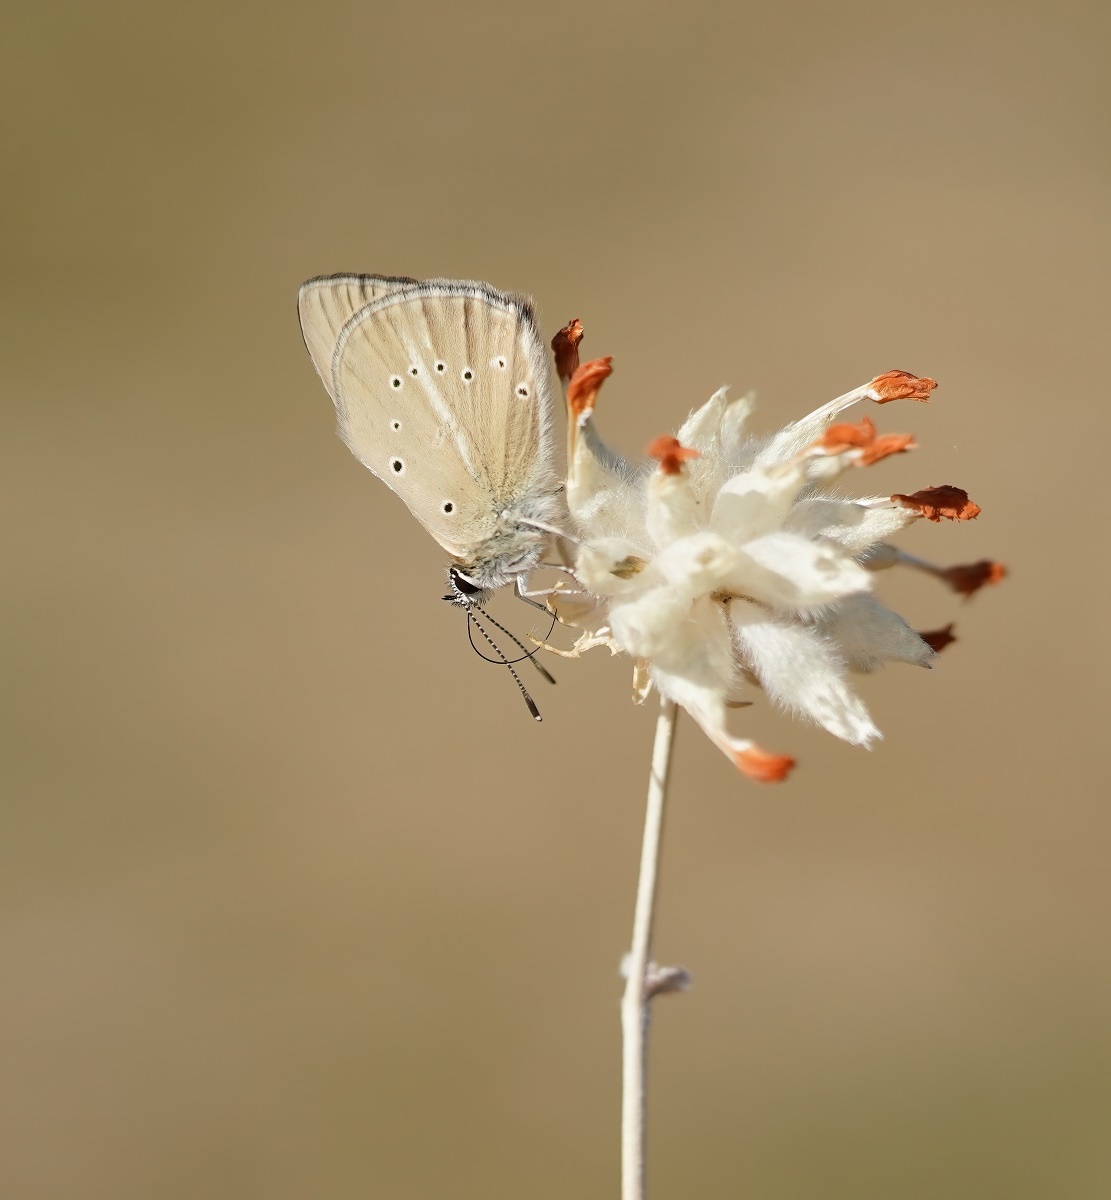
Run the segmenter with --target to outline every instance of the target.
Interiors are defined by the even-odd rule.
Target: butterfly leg
[[[586,594],[580,586],[573,590],[558,586],[533,590],[528,588],[528,579],[527,574],[519,574],[516,578],[514,588],[517,597],[548,615],[550,611],[546,606],[538,602],[539,598],[555,595],[571,595]],[[562,571],[574,578],[572,572],[567,568],[551,566],[550,569]],[[549,568],[549,563],[543,565]]]

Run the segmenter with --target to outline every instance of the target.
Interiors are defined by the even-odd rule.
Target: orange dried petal
[[[683,461],[701,457],[700,452],[694,449],[683,447],[676,437],[669,435],[660,435],[647,448],[647,454],[659,461],[661,472],[666,475],[677,475],[681,473]]]
[[[558,378],[564,381],[570,380],[579,366],[578,346],[583,336],[583,327],[579,318],[574,318],[552,337],[551,346],[555,356],[555,361]]]
[[[872,380],[869,386],[874,393],[873,399],[881,404],[900,399],[912,399],[924,402],[929,401],[931,391],[937,387],[937,381],[927,377],[918,377],[906,371],[892,370],[881,375]]]
[[[875,424],[865,416],[859,423],[842,423],[831,426],[818,444],[826,453],[837,454],[852,449],[859,449],[863,452],[856,461],[857,465],[864,466],[870,465],[893,454],[904,452],[916,446],[913,435],[905,434],[891,434],[877,436]]]
[[[894,494],[891,500],[907,507],[918,509],[921,515],[933,522],[938,522],[943,518],[951,520],[968,520],[975,519],[981,511],[980,507],[970,500],[966,491],[951,485],[943,485],[919,490],[912,494]]]
[[[891,455],[908,451],[916,446],[914,436],[909,434],[888,434],[876,438],[872,445],[865,448],[858,462],[862,466],[871,465]]]
[[[571,378],[568,386],[566,399],[569,409],[576,416],[589,409],[593,409],[601,385],[612,372],[612,357],[604,357],[583,364],[577,368]]]
[[[998,583],[1007,575],[1007,569],[1003,564],[989,560],[981,560],[972,564],[960,565],[940,570],[939,574],[953,590],[967,597],[973,595],[983,586]]]
[[[750,743],[746,748],[733,751],[733,759],[736,767],[755,781],[767,783],[783,781],[796,764],[796,760],[790,756],[769,753]]]
[[[831,453],[839,453],[849,449],[866,447],[872,444],[876,436],[875,424],[865,416],[859,423],[846,422],[833,425],[828,428],[819,444],[825,450]]]

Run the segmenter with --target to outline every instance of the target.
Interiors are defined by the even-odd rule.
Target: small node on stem
[[[645,993],[648,1000],[659,995],[687,990],[692,982],[691,974],[687,969],[680,966],[671,966],[661,967],[654,963],[649,963],[645,978]]]

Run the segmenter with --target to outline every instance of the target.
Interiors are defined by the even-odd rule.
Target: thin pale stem
[[[645,1200],[646,1124],[646,1077],[650,998],[647,983],[665,804],[678,706],[674,702],[662,698],[653,747],[631,948],[627,963],[627,976],[621,1009],[623,1046],[622,1099],[622,1200]]]

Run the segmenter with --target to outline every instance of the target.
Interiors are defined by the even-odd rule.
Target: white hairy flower
[[[611,367],[607,358],[575,369],[567,394],[572,426],[567,487],[567,503],[579,540],[573,571],[588,596],[556,595],[552,607],[563,622],[583,630],[572,655],[599,644],[636,659],[636,692],[641,700],[651,685],[683,707],[739,769],[762,781],[783,779],[794,760],[767,752],[727,731],[727,710],[738,705],[746,685],[757,685],[782,706],[805,716],[850,743],[866,746],[881,734],[847,682],[848,671],[870,671],[890,660],[927,666],[950,633],[920,635],[871,594],[876,569],[900,560],[941,573],[888,547],[885,540],[919,517],[969,519],[980,511],[960,489],[948,487],[903,495],[840,500],[820,491],[848,467],[863,466],[914,446],[909,435],[877,436],[872,422],[833,425],[836,415],[859,400],[927,399],[935,382],[891,371],[831,402],[767,439],[746,438],[744,426],[752,407],[750,399],[730,400],[724,388],[689,417],[675,437],[660,437],[648,449],[657,467],[633,469],[601,445],[593,426],[594,401]]]

